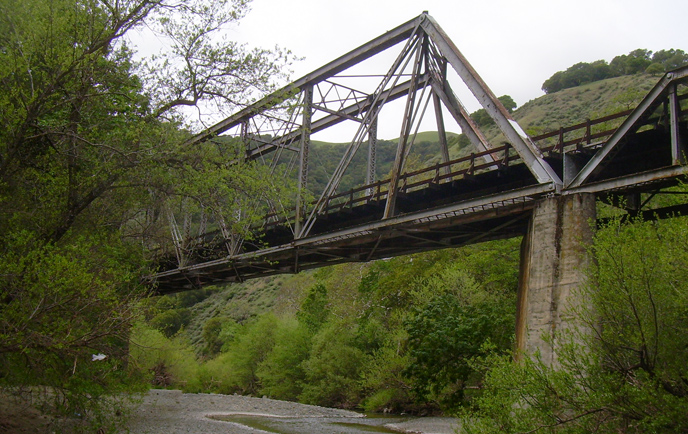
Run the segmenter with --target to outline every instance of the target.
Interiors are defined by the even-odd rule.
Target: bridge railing
[[[469,155],[403,174],[399,178],[399,191],[403,194],[429,187],[433,184],[437,185],[472,176],[476,174],[509,166],[520,159],[519,155],[511,149],[511,145],[505,145],[482,152],[469,154]],[[367,204],[383,206],[388,194],[390,178],[350,189],[333,195],[326,199],[325,204],[320,213],[321,216]],[[265,228],[272,228],[279,225],[283,225],[288,221],[293,221],[295,210],[286,219],[273,214],[267,215]]]
[[[436,164],[432,166],[403,174],[399,179],[399,192],[405,193],[429,187],[433,184],[440,184],[467,177],[490,170],[497,170],[519,162],[520,156],[507,144],[483,152],[475,153],[446,162]],[[531,137],[532,141],[545,153],[551,156],[563,153],[575,148],[589,147],[601,143],[612,134],[633,110],[626,110],[576,124]],[[385,179],[374,183],[357,187],[334,195],[327,199],[320,215],[325,215],[366,204],[381,204],[386,200],[390,179]],[[270,226],[284,224],[286,219],[272,215]],[[650,117],[644,121],[643,125],[650,125],[658,122],[656,117]],[[688,100],[688,94],[679,95],[679,101]],[[683,109],[681,115],[688,114],[688,109]],[[485,159],[486,155],[492,158]]]
[[[556,130],[539,135],[532,136],[531,140],[536,143],[541,150],[552,155],[557,153],[561,154],[575,147],[589,147],[601,142],[613,134],[620,125],[634,109],[630,109],[619,112],[573,125],[562,127]],[[663,114],[659,113],[655,113],[655,115],[648,117],[645,121],[641,123],[640,127],[656,124]],[[688,92],[678,96],[679,103],[688,99]],[[680,110],[680,116],[685,116],[688,112],[688,108]],[[658,108],[659,112],[664,108]]]
[[[621,112],[613,114],[592,120],[588,119],[584,122],[565,127],[562,127],[557,130],[531,137],[531,140],[536,143],[543,152],[547,152],[551,154],[558,153],[564,153],[568,148],[581,146],[590,145],[602,139],[610,136],[620,124],[633,110],[626,110]],[[600,127],[604,128],[600,131],[596,130]]]

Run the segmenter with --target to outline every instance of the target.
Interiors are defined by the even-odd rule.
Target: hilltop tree
[[[35,384],[53,387],[75,405],[88,405],[92,398],[121,384],[128,329],[134,317],[134,304],[145,293],[138,280],[145,273],[142,246],[156,246],[164,236],[166,202],[172,198],[233,215],[242,198],[268,194],[274,190],[262,182],[257,170],[227,166],[227,151],[208,144],[185,150],[178,145],[187,136],[179,108],[214,103],[240,104],[251,92],[267,90],[282,72],[286,53],[254,50],[212,36],[219,30],[243,17],[249,9],[247,0],[186,0],[171,2],[155,0],[29,0],[21,2],[0,0],[0,145],[0,367],[0,383],[4,386]],[[171,46],[166,54],[135,63],[126,42],[132,30],[145,26],[156,30]],[[108,356],[103,363],[91,362],[93,353]]]
[[[617,56],[610,62],[610,66],[613,76],[630,75],[643,72],[652,62],[651,58],[652,52],[645,49],[637,49],[632,51],[627,55],[623,55]]]
[[[484,128],[494,125],[494,121],[489,115],[485,109],[481,108],[474,112],[470,115],[479,127]],[[507,95],[504,95],[497,98],[502,103],[509,113],[513,112],[514,109],[518,106],[511,96]]]

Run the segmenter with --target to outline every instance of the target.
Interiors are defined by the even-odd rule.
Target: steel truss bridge
[[[246,159],[269,165],[278,180],[287,166],[299,184],[299,196],[290,210],[272,202],[263,225],[253,228],[262,234],[258,244],[234,233],[221,221],[197,234],[184,234],[171,218],[174,248],[160,254],[159,271],[153,278],[160,294],[281,273],[288,273],[345,262],[364,261],[521,235],[525,232],[534,205],[545,196],[591,193],[634,214],[674,215],[688,210],[685,205],[648,211],[646,199],[673,186],[688,172],[685,157],[688,134],[688,66],[665,74],[635,109],[532,137],[524,132],[432,17],[425,13],[361,46],[205,130],[187,143],[191,146],[227,137],[241,140]],[[311,135],[342,124],[350,125],[353,136],[325,186],[309,204],[304,199],[309,182]],[[400,113],[400,132],[393,166],[388,179],[376,180],[377,123],[387,121],[385,109],[395,103]],[[440,162],[410,171],[405,166],[422,120],[429,116],[438,131]],[[504,138],[499,144],[489,143],[455,93],[456,82],[464,93],[467,89],[492,118]],[[445,118],[457,125],[470,141],[473,153],[452,157],[446,134]],[[360,73],[367,63],[380,58],[391,60],[382,73]],[[356,153],[365,155],[367,173],[351,174],[349,170]],[[359,176],[359,186],[347,191],[338,191],[344,176]]]

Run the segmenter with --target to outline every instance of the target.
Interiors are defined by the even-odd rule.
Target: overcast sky
[[[653,51],[672,48],[688,50],[688,0],[402,0],[253,0],[251,11],[238,27],[230,31],[230,36],[254,46],[269,48],[277,44],[306,59],[293,66],[295,79],[426,11],[436,20],[496,95],[510,94],[519,106],[542,95],[541,84],[555,72],[565,69],[577,62],[603,59],[609,61],[616,55],[625,54],[636,48],[645,48]],[[472,112],[471,102],[464,102]]]

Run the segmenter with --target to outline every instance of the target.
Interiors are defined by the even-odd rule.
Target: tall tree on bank
[[[186,134],[180,107],[210,108],[214,104],[233,108],[260,92],[269,91],[289,60],[288,52],[253,50],[214,35],[239,20],[248,12],[248,0],[25,0],[0,0],[0,171],[0,386],[38,384],[53,387],[73,405],[82,405],[121,382],[128,329],[134,317],[134,302],[145,293],[138,281],[144,270],[144,248],[157,247],[167,235],[163,217],[174,201],[223,214],[230,221],[248,197],[280,195],[280,191],[268,182],[257,167],[236,167],[230,149],[204,144],[191,149],[179,147]],[[136,64],[126,43],[134,29],[153,28],[170,47],[166,52]]]

